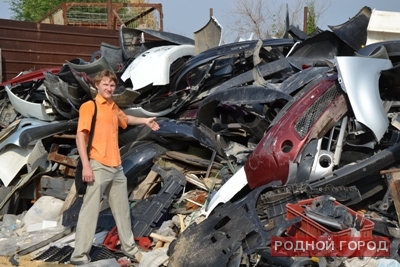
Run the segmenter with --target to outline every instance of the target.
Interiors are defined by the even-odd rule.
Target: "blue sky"
[[[232,39],[237,37],[229,36],[227,25],[229,21],[229,10],[235,2],[231,0],[155,0],[151,0],[150,3],[161,3],[163,8],[164,20],[164,30],[187,36],[193,39],[193,33],[204,26],[209,21],[210,8],[213,8],[213,15],[223,27],[224,35],[227,39]],[[387,11],[400,12],[400,0],[332,0],[330,7],[321,17],[319,21],[318,26],[323,29],[328,29],[327,25],[339,25],[345,22],[350,18],[356,15],[364,6],[368,6],[372,9],[375,9]],[[7,0],[0,0],[0,18],[9,19],[11,14]],[[285,1],[274,1],[278,3],[288,3],[289,7],[295,0],[289,0]],[[316,0],[317,3],[324,0]]]
[[[230,0],[160,0],[158,1],[150,1],[156,3],[161,3],[163,7],[164,19],[164,30],[192,37],[194,32],[204,26],[209,20],[209,11],[212,7],[214,16],[223,27],[223,30],[228,30],[226,26],[229,21],[229,10],[233,8],[234,1]],[[372,10],[375,8],[379,10],[400,12],[400,0],[332,0],[329,8],[320,18],[318,25],[321,29],[328,29],[328,24],[333,26],[342,24],[355,15],[365,6],[369,6]],[[295,0],[279,1],[275,0],[276,3],[286,3],[290,6]],[[316,0],[316,3],[325,1],[323,0]]]

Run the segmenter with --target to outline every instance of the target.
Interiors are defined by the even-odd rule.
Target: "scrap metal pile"
[[[81,196],[72,201],[74,168],[78,156],[74,138],[79,106],[96,95],[92,78],[105,67],[118,75],[120,82],[113,99],[128,115],[156,117],[161,129],[154,132],[142,126],[131,127],[120,132],[119,144],[132,204],[132,228],[140,246],[153,251],[164,247],[163,262],[147,266],[338,266],[347,262],[348,258],[320,259],[271,256],[271,238],[285,236],[313,238],[322,235],[349,235],[351,228],[366,236],[384,236],[390,240],[390,259],[399,260],[399,210],[400,116],[400,69],[400,41],[373,31],[372,20],[380,11],[364,7],[350,20],[329,30],[318,30],[309,36],[293,27],[287,29],[287,38],[241,41],[197,51],[193,40],[172,33],[120,28],[121,48],[103,44],[90,63],[79,58],[71,59],[63,66],[24,73],[14,79],[2,83],[1,118],[4,127],[1,133],[0,176],[4,189],[4,195],[0,208],[8,207],[8,213],[20,214],[21,208],[17,200],[49,195],[70,202],[63,210],[62,226],[75,227],[81,201]],[[110,232],[99,248],[114,249],[117,243],[110,241],[115,224],[107,205],[99,216],[98,230]],[[144,34],[158,37],[158,41],[145,42]],[[170,221],[168,234],[159,230]],[[51,258],[42,256],[35,259],[45,260]],[[105,258],[117,256],[109,252]]]

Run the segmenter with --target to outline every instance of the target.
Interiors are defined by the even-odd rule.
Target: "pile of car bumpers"
[[[79,58],[71,59],[63,66],[24,73],[14,79],[2,83],[3,93],[1,120],[4,129],[1,133],[0,177],[4,187],[9,188],[0,207],[4,211],[17,190],[25,193],[27,200],[49,195],[65,200],[71,192],[58,182],[66,178],[72,182],[78,155],[74,139],[80,105],[96,96],[92,78],[103,69],[111,69],[121,79],[113,99],[127,114],[143,117],[156,116],[161,129],[154,132],[144,127],[130,127],[120,132],[119,143],[132,206],[132,228],[136,237],[149,237],[158,230],[161,224],[178,217],[181,221],[173,226],[175,233],[167,252],[169,266],[336,266],[347,263],[351,257],[297,257],[273,255],[273,238],[309,238],[318,240],[318,236],[344,237],[358,231],[362,237],[386,237],[389,250],[388,259],[397,261],[399,257],[399,177],[400,149],[399,88],[400,41],[374,31],[375,17],[386,13],[364,7],[352,18],[339,26],[329,26],[330,30],[318,30],[309,36],[292,27],[287,28],[287,38],[248,40],[221,45],[218,40],[212,48],[199,50],[193,40],[175,34],[145,30],[120,28],[121,47],[117,48],[102,44],[98,57],[89,62]],[[81,201],[80,197],[63,212],[63,226],[75,227]],[[110,231],[115,225],[110,211],[106,208],[100,215],[98,226],[100,230]],[[159,38],[148,42],[143,39],[144,33]],[[206,25],[216,32],[219,25],[215,21]]]

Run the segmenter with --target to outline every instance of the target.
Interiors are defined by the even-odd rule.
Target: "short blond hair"
[[[114,72],[110,70],[106,69],[100,72],[94,77],[93,81],[95,84],[96,85],[100,84],[101,80],[105,77],[109,78],[111,80],[117,85],[118,83],[118,79]]]

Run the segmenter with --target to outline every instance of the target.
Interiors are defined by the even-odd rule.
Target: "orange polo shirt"
[[[121,165],[121,158],[118,143],[118,127],[125,129],[127,126],[128,119],[125,113],[113,102],[110,105],[101,95],[97,94],[95,98],[97,109],[96,124],[90,152],[90,158],[95,160],[106,166],[115,167]],[[94,101],[88,101],[81,105],[79,112],[79,116],[77,132],[90,132],[92,118],[94,113]]]

